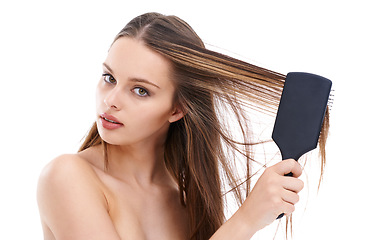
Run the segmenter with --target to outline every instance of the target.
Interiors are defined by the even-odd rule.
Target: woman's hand
[[[288,159],[278,163],[266,169],[259,179],[251,192],[239,210],[244,220],[248,226],[256,232],[273,222],[282,213],[288,216],[295,210],[294,206],[299,200],[298,193],[303,189],[304,183],[298,177],[302,174],[302,170],[298,162],[292,159]],[[291,172],[293,173],[293,177],[283,176]]]
[[[259,230],[273,222],[282,213],[289,216],[295,209],[294,205],[298,202],[299,198],[298,193],[302,190],[304,185],[302,181],[297,178],[302,174],[302,170],[299,164],[294,159],[289,159],[278,163],[273,166],[266,169],[259,179],[248,197],[240,208],[226,223],[222,225],[210,239],[211,240],[221,240],[228,239],[231,235],[233,240],[240,239],[244,240],[249,239]],[[283,175],[290,173],[291,171],[294,177],[285,176]]]

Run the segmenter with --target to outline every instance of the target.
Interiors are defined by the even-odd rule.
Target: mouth
[[[106,113],[104,113],[100,115],[100,119],[102,120],[104,124],[103,125],[104,127],[109,128],[123,126],[123,123],[119,122],[119,120],[113,116]]]
[[[118,122],[117,122],[104,117],[101,118],[104,119],[104,120],[109,122],[112,123],[119,124],[123,124]]]

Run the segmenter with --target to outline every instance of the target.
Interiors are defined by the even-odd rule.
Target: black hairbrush
[[[287,74],[273,130],[272,138],[279,148],[282,155],[282,159],[295,159],[296,161],[304,154],[316,148],[325,114],[330,94],[332,82],[324,77],[312,74],[300,72],[292,72]],[[277,219],[281,218],[284,214],[282,213]],[[290,172],[287,176],[293,176]]]

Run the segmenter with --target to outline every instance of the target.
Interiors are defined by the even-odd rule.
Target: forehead
[[[171,66],[170,61],[158,53],[145,46],[143,42],[129,37],[121,37],[114,42],[110,49],[105,63],[114,71],[114,77],[117,78],[121,77],[124,78],[139,78],[146,79],[160,85],[164,84],[170,80],[170,74]]]

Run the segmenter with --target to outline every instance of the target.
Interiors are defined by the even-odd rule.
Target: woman
[[[303,189],[303,182],[297,178],[301,175],[301,167],[294,159],[286,160],[266,169],[250,193],[250,182],[253,145],[247,123],[247,115],[244,109],[253,108],[265,112],[275,112],[283,86],[285,76],[206,49],[202,41],[187,23],[174,16],[166,16],[156,13],[147,13],[132,20],[116,37],[103,64],[103,73],[97,87],[97,119],[77,154],[62,155],[46,166],[39,180],[38,199],[45,239],[230,239],[250,239],[253,234],[275,220],[280,213],[291,214],[299,198],[297,193]],[[224,189],[229,186],[241,205],[238,210],[226,223],[224,215]],[[246,180],[242,181],[232,167],[241,155],[246,165]],[[232,115],[238,124],[239,137],[232,136],[228,119]],[[320,140],[323,163],[327,124],[324,124]],[[241,192],[242,182],[247,184],[247,197],[244,202]],[[293,172],[293,177],[284,177],[289,172]]]

